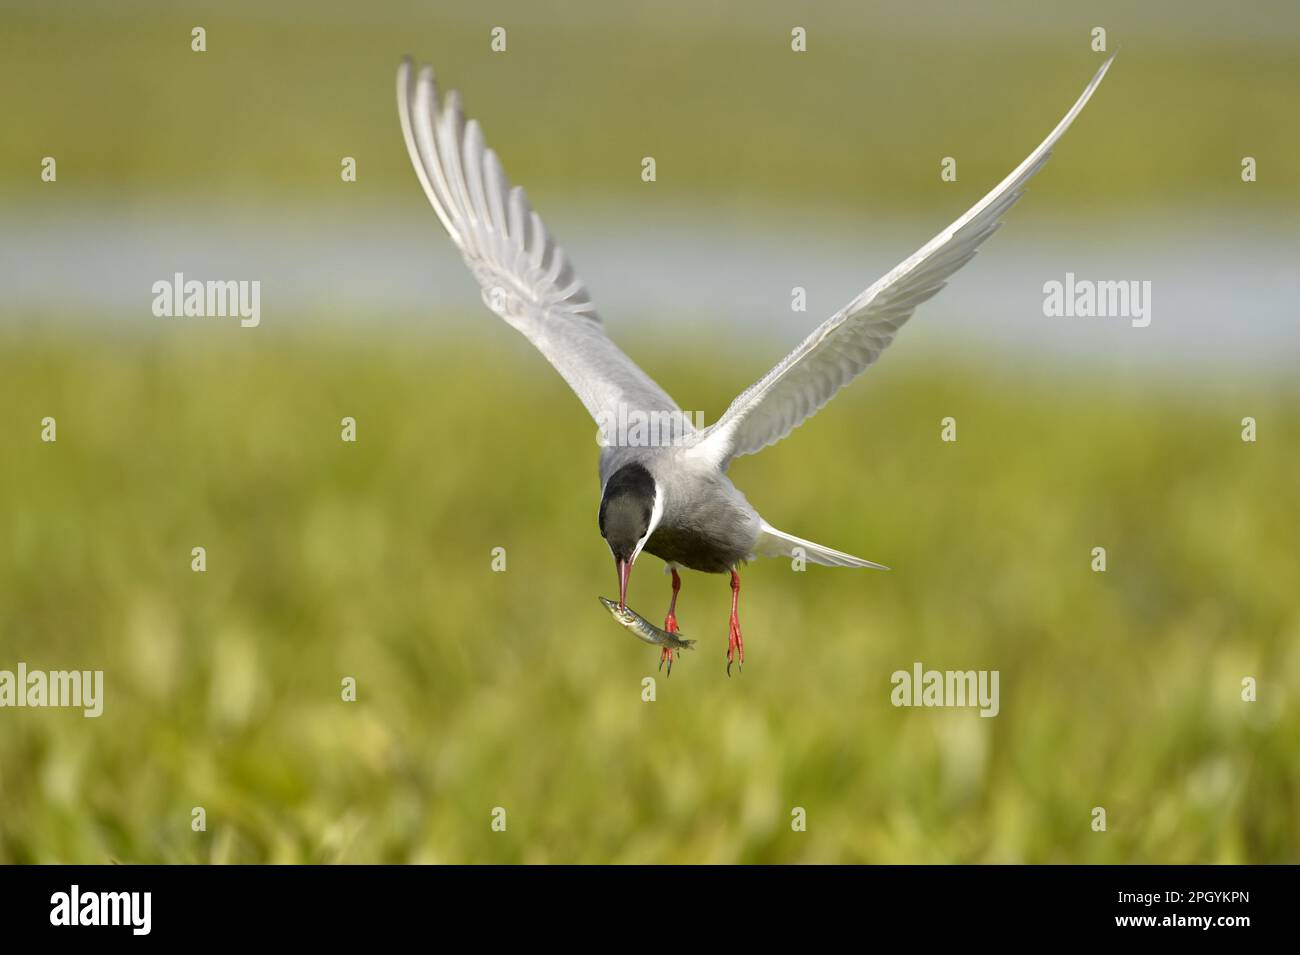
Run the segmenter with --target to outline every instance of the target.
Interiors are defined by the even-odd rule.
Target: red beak
[[[620,597],[619,604],[620,610],[626,609],[626,599],[629,579],[632,564],[629,561],[617,560],[616,564],[619,577],[619,589]]]

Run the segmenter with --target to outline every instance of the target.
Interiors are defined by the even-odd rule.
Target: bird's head
[[[605,485],[599,511],[599,527],[615,559],[619,582],[619,608],[625,608],[631,567],[657,525],[662,514],[662,501],[657,485],[647,469],[639,464],[629,464],[614,472]]]

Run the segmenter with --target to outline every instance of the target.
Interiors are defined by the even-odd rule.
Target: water
[[[995,354],[1037,363],[1254,375],[1293,372],[1300,358],[1300,241],[1277,226],[1235,221],[1222,211],[1197,218],[1089,222],[1088,228],[1025,213],[1023,204],[942,294],[922,307],[900,336],[914,346]],[[432,214],[416,201],[396,209],[325,218],[299,209],[218,212],[214,218],[111,206],[58,208],[45,216],[27,208],[0,226],[0,273],[6,286],[2,320],[85,321],[148,334],[162,321],[151,313],[153,283],[183,271],[187,279],[258,279],[262,285],[262,325],[289,326],[310,322],[363,322],[374,328],[458,316],[448,327],[464,333],[464,315],[495,322],[479,302],[478,291]],[[625,340],[657,335],[689,336],[704,326],[710,339],[735,334],[748,344],[771,342],[775,357],[943,227],[948,215],[927,213],[905,222],[832,223],[798,216],[759,224],[671,212],[625,222],[608,215],[547,220],[561,236],[615,339]],[[1043,283],[1064,280],[1068,271],[1080,279],[1150,281],[1152,298],[1150,327],[1135,328],[1127,318],[1046,318]],[[792,312],[792,288],[807,291],[807,311]]]

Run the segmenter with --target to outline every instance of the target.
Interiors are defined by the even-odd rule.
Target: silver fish
[[[621,608],[617,602],[600,596],[600,601],[617,621],[639,639],[644,642],[673,650],[692,649],[696,641],[682,638],[679,634],[671,633],[656,626],[638,614],[629,607]]]

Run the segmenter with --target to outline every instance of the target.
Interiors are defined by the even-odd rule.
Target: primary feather
[[[1008,176],[961,217],[833,315],[760,380],[736,398],[716,423],[698,433],[693,450],[722,467],[734,457],[753,453],[780,440],[829,401],[841,389],[874,363],[920,304],[939,293],[951,275],[972,259],[979,247],[999,226],[1001,216],[1020,198],[1025,183],[1046,163],[1052,148],[1086,104],[1110,66],[1113,56],[1105,61],[1076,102],[1047,138]]]
[[[483,301],[495,312],[528,338],[564,378],[594,419],[605,424],[621,410],[674,413],[682,428],[691,430],[674,401],[609,339],[587,292],[561,248],[532,209],[521,187],[511,187],[496,154],[487,147],[478,122],[465,120],[455,90],[440,101],[432,69],[424,67],[414,79],[409,59],[398,68],[397,93],[401,128],[414,169],[427,198],[482,289]]]

